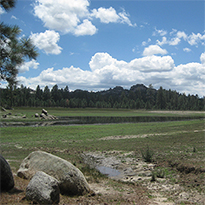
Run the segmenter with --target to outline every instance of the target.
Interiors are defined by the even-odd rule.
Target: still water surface
[[[100,124],[119,123],[130,123],[149,122],[157,122],[176,121],[186,120],[199,119],[204,117],[201,117],[174,117],[161,117],[154,116],[156,117],[151,116],[147,116],[145,117],[141,116],[131,117],[106,117],[102,116],[98,117],[89,116],[87,117],[58,117],[58,120],[52,120],[48,121],[42,120],[30,122],[0,122],[0,127],[7,127],[14,126],[12,127],[19,126],[52,126],[61,125],[66,126],[70,125],[95,124]]]

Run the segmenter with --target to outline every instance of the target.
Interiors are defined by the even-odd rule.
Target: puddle
[[[95,168],[103,174],[106,175],[108,175],[108,177],[112,177],[117,176],[121,174],[121,172],[116,169],[110,168],[111,167],[102,166],[98,166]]]

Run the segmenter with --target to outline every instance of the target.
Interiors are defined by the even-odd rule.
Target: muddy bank
[[[204,204],[205,199],[204,195],[200,193],[195,190],[187,190],[182,186],[178,182],[180,176],[177,173],[173,176],[176,182],[174,183],[171,181],[174,180],[162,175],[156,176],[155,181],[152,181],[153,172],[159,172],[157,165],[152,163],[147,163],[141,160],[143,158],[137,158],[134,152],[112,151],[106,151],[102,152],[84,152],[82,155],[84,162],[92,168],[96,169],[110,178],[114,180],[136,184],[140,184],[148,189],[151,197],[148,204],[168,205],[172,205],[176,204],[185,203]],[[93,187],[95,191],[99,192],[99,187]]]
[[[151,163],[147,164],[149,163],[144,162],[139,158],[134,157],[134,152],[125,153],[118,151],[112,151],[110,152],[84,152],[82,155],[83,158],[85,163],[89,165],[91,168],[95,168],[101,172],[101,173],[106,175],[111,178],[123,181],[136,181],[150,178],[153,170],[154,170],[155,165]]]

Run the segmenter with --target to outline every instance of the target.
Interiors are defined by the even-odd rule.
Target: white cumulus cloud
[[[200,59],[201,63],[204,65],[205,65],[205,52],[201,54]]]
[[[156,45],[150,45],[150,46],[145,48],[143,52],[143,56],[149,56],[157,54],[162,54],[163,55],[167,54],[167,50],[166,49],[162,49],[160,46]]]
[[[59,1],[53,0],[36,0],[36,2],[34,6],[34,14],[43,21],[45,27],[65,33],[74,32],[74,31],[79,24],[80,24],[82,19],[87,18],[89,11],[88,12],[89,1],[85,0],[57,0]]]
[[[205,52],[200,55],[201,63],[192,62],[187,64],[182,64],[175,67],[174,61],[171,56],[155,56],[155,55],[136,58],[128,62],[121,60],[117,60],[107,53],[97,53],[91,57],[90,64],[90,71],[85,71],[79,68],[72,66],[68,68],[66,67],[56,70],[53,68],[49,68],[41,72],[39,76],[32,78],[19,77],[18,80],[26,86],[35,89],[38,84],[42,87],[46,85],[51,87],[57,84],[61,87],[68,85],[71,90],[79,89],[92,90],[98,91],[96,90],[108,89],[117,85],[120,85],[126,88],[128,88],[137,83],[142,83],[146,85],[152,84],[156,88],[163,85],[163,88],[168,89],[176,90],[179,92],[189,94],[197,94],[200,96],[204,96],[205,84],[204,86],[205,78]]]
[[[36,60],[32,59],[32,60],[28,62],[24,62],[22,65],[17,67],[17,68],[19,71],[19,73],[23,73],[27,71],[29,71],[30,68],[37,69],[39,65],[38,61],[37,63]]]
[[[132,69],[141,71],[142,72],[156,72],[169,71],[173,69],[174,67],[174,60],[170,57],[172,56],[164,56],[164,57],[152,55],[153,56],[147,56],[145,57],[132,60],[129,65],[130,65]]]
[[[93,9],[90,15],[92,17],[94,17],[100,19],[101,23],[107,23],[105,24],[112,23],[119,23],[128,24],[130,26],[136,26],[136,24],[133,25],[130,20],[129,18],[129,14],[126,13],[124,9],[123,11],[117,14],[116,10],[112,7],[108,8],[106,8],[101,7],[97,9]]]
[[[39,33],[31,34],[31,36],[30,37],[34,44],[36,46],[40,49],[44,50],[46,54],[53,54],[57,55],[61,53],[62,48],[61,47],[57,45],[57,43],[60,39],[60,34],[52,30],[47,30],[43,33]]]
[[[99,18],[102,23],[116,23],[119,19],[120,18],[115,9],[111,7],[107,9],[102,7],[101,7],[97,9],[93,9],[91,15],[92,17]]]
[[[90,35],[94,35],[97,31],[96,27],[92,24],[89,20],[85,19],[82,24],[78,25],[75,30],[74,33],[76,36]]]
[[[97,29],[92,23],[93,18],[99,18],[102,23],[125,23],[131,26],[136,26],[131,23],[128,14],[124,10],[117,14],[116,10],[111,7],[107,9],[102,7],[89,11],[90,4],[88,0],[57,0],[59,1],[53,0],[36,0],[34,7],[34,15],[39,18],[43,21],[45,27],[54,30],[59,31],[65,34],[67,33],[71,33],[77,36],[86,35],[94,35],[97,31]]]

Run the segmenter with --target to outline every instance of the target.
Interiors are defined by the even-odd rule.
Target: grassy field
[[[201,192],[204,187],[203,179],[205,176],[205,138],[204,131],[205,127],[204,120],[200,120],[163,122],[137,123],[113,124],[89,125],[61,126],[41,127],[1,127],[0,139],[1,145],[1,153],[9,162],[14,172],[17,171],[22,160],[31,152],[37,150],[41,150],[49,152],[65,159],[73,163],[82,170],[84,170],[85,164],[82,163],[81,153],[87,151],[107,151],[116,150],[124,152],[134,151],[137,158],[141,158],[141,151],[148,147],[154,152],[153,159],[157,166],[167,169],[172,169],[182,174],[181,181],[187,187],[191,182],[191,188],[196,188]],[[204,113],[184,112],[172,112],[168,113],[164,112],[135,111],[131,110],[111,110],[107,109],[103,110],[89,109],[62,109],[47,109],[50,114],[58,116],[153,116],[193,115],[204,115]],[[32,119],[33,113],[42,111],[38,108],[32,109],[19,109],[12,111],[18,115],[18,113],[25,114],[29,117],[26,120]],[[194,181],[201,181],[198,186]],[[124,135],[120,140],[116,138]],[[188,173],[194,168],[195,171]]]
[[[98,109],[92,108],[94,109],[88,108],[81,109],[59,108],[46,108],[49,114],[53,115],[58,117],[63,116],[73,117],[78,116],[96,116],[117,117],[124,117],[145,116],[168,116],[166,117],[172,116],[170,117],[177,116],[205,116],[205,112],[187,111],[148,111],[144,110],[122,109]],[[42,108],[38,108],[34,107],[33,108],[27,107],[21,107],[19,108],[14,108],[13,110],[9,110],[6,112],[0,111],[0,116],[7,113],[11,113],[11,115],[7,115],[7,118],[1,118],[2,121],[26,121],[37,120],[39,120],[34,117],[35,113],[41,114]],[[22,116],[26,116],[27,117],[22,119]]]

